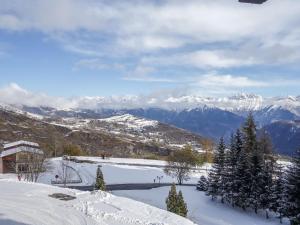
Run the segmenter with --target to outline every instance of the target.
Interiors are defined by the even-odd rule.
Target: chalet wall
[[[3,162],[1,156],[0,159],[0,173],[3,173]]]

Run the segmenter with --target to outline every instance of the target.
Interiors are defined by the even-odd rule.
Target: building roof
[[[10,148],[17,146],[25,145],[28,146],[39,148],[39,144],[37,143],[26,141],[21,140],[19,141],[18,141],[10,143],[4,144],[4,150]]]
[[[0,157],[3,157],[21,152],[27,152],[37,154],[44,154],[42,150],[40,149],[39,148],[39,144],[32,142],[22,141],[19,141],[10,143],[4,145],[4,152],[3,150],[0,154]]]

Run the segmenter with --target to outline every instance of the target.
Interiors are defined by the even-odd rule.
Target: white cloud
[[[198,45],[218,43],[215,49],[224,49],[224,45],[234,45],[253,40],[257,41],[256,49],[260,49],[261,46],[270,44],[274,46],[281,44],[282,46],[291,45],[299,47],[300,33],[294,29],[299,25],[300,13],[300,2],[293,0],[273,0],[261,5],[255,5],[241,4],[236,1],[220,0],[211,1],[203,0],[179,1],[168,0],[158,3],[154,1],[105,1],[83,0],[50,0],[40,1],[30,0],[23,2],[16,0],[2,0],[0,7],[0,29],[15,30],[37,30],[53,37],[61,33],[74,34],[74,35],[64,35],[58,39],[66,49],[80,53],[93,55],[102,54],[115,54],[124,51],[128,54],[135,52],[151,52],[163,49],[172,49],[192,45]],[[215,64],[220,67],[238,64],[237,57],[224,61],[220,60],[220,55],[215,52],[205,52],[209,54],[206,64],[214,66]],[[87,37],[89,33],[96,34],[91,37]],[[98,43],[105,41],[104,46]],[[78,34],[81,30],[82,34]]]
[[[274,87],[285,85],[291,85],[300,86],[300,80],[277,80],[271,84],[266,82],[251,79],[243,76],[235,78],[230,75],[204,75],[195,80],[189,86],[167,90],[157,91],[147,95],[139,95],[111,96],[106,97],[98,96],[82,96],[69,98],[55,97],[42,93],[37,93],[29,91],[21,87],[17,84],[13,83],[7,86],[0,88],[0,106],[2,102],[9,105],[21,106],[24,105],[36,107],[45,106],[61,109],[75,109],[79,108],[84,109],[94,109],[109,108],[113,109],[128,108],[153,107],[159,107],[171,109],[176,109],[196,107],[202,104],[211,104],[214,106],[220,104],[219,99],[224,99],[224,97],[238,92],[240,93],[243,88],[251,87],[268,88],[274,85]]]
[[[168,83],[177,82],[176,80],[172,79],[154,76],[154,75],[152,74],[156,72],[155,68],[151,67],[144,66],[142,65],[138,65],[133,71],[129,71],[123,78],[123,80],[133,81],[146,82],[166,82]]]
[[[213,87],[217,88],[221,87],[222,88],[235,88],[256,87],[264,87],[269,86],[269,83],[267,82],[260,81],[251,79],[247,77],[243,76],[222,75],[207,74],[202,76],[198,78],[198,82],[196,82],[196,85],[203,87],[207,87],[209,89]]]
[[[17,105],[38,106],[46,106],[58,108],[68,108],[73,106],[73,103],[71,101],[67,101],[66,99],[58,97],[51,97],[45,94],[41,93],[33,93],[25,89],[24,89],[17,84],[16,83],[12,83],[7,86],[0,88],[0,102],[7,104]]]

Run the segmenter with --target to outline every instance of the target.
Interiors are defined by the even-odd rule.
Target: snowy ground
[[[279,220],[273,217],[267,221],[263,215],[255,215],[254,213],[248,212],[246,213],[239,209],[234,209],[219,202],[213,202],[202,192],[197,191],[194,187],[178,187],[177,185],[177,190],[182,190],[184,198],[187,203],[189,212],[188,213],[188,218],[200,225],[280,225]],[[170,187],[163,187],[149,190],[120,191],[114,191],[113,194],[120,196],[126,197],[149,204],[157,207],[162,209],[166,209],[165,200],[168,194]],[[284,224],[289,224],[286,220]]]
[[[95,193],[83,192],[55,187],[47,185],[12,181],[1,179],[0,184],[1,189],[0,194],[1,203],[0,206],[0,224],[3,225],[82,225],[172,225],[192,225],[192,222],[176,215],[139,202],[124,198],[115,196],[105,192],[99,192]],[[64,193],[76,197],[76,200],[67,201],[63,201],[47,196],[54,193]]]
[[[153,183],[155,178],[157,183],[157,177],[162,177],[161,182],[171,183],[176,182],[176,179],[166,175],[163,171],[164,161],[154,160],[132,159],[114,158],[102,160],[101,158],[93,157],[80,157],[80,159],[88,160],[92,160],[98,163],[79,163],[69,162],[68,165],[75,169],[76,173],[73,171],[71,171],[72,179],[78,179],[78,175],[83,182],[79,184],[72,184],[72,186],[78,185],[83,186],[81,185],[87,186],[92,185],[95,181],[96,170],[99,164],[102,166],[102,170],[107,184],[141,183]],[[57,158],[55,159],[51,159],[50,163],[50,167],[48,171],[40,176],[39,182],[49,184],[51,183],[51,180],[55,180],[55,175],[61,173],[60,168],[61,158]],[[186,183],[196,184],[200,177],[205,171],[200,172],[198,171],[192,174],[191,179]]]
[[[163,176],[162,182],[175,182],[174,178],[165,175],[163,171],[164,161],[152,160],[134,159],[112,158],[103,160],[96,157],[79,157],[83,160],[91,160],[97,163],[78,163],[70,162],[69,165],[75,169],[71,171],[71,179],[77,180],[79,176],[82,181],[78,186],[88,186],[94,184],[97,166],[101,165],[105,180],[107,184],[142,183],[152,183],[157,176]],[[276,225],[280,223],[274,217],[267,221],[263,215],[256,215],[250,212],[244,212],[238,209],[234,209],[217,202],[213,202],[201,192],[196,191],[194,187],[179,187],[178,189],[182,190],[189,209],[188,218],[200,225]],[[152,205],[165,210],[165,199],[169,191],[169,187],[163,187],[149,190],[119,191],[112,192],[116,195],[126,197]],[[61,158],[50,159],[50,169],[40,177],[39,182],[42,183],[50,184],[51,180],[55,180],[55,175],[60,173],[60,168]],[[191,179],[187,183],[196,183],[201,175],[207,171],[193,172]],[[0,175],[0,186],[2,191],[1,177],[3,179],[12,177],[16,180],[16,175]],[[94,201],[99,197],[90,195],[90,201]],[[0,220],[2,211],[0,203]],[[203,169],[210,168],[206,164]],[[78,193],[76,190],[71,193]],[[158,218],[154,214],[154,219]],[[110,194],[110,198],[114,198]],[[114,223],[107,223],[112,225]],[[81,196],[85,194],[79,194]],[[176,223],[179,225],[182,223]]]

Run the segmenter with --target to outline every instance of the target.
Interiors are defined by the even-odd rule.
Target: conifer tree
[[[265,210],[267,220],[269,217],[269,209],[271,206],[271,201],[270,196],[272,195],[273,179],[272,179],[274,171],[273,170],[273,166],[274,168],[272,161],[266,161],[264,164],[263,173],[262,178],[263,176],[261,191],[259,198],[259,208]]]
[[[105,191],[106,187],[105,188],[105,183],[102,171],[99,165],[97,169],[96,179],[95,188],[96,190],[100,190]]]
[[[167,209],[168,211],[184,217],[186,217],[188,212],[186,203],[185,202],[181,191],[179,191],[178,195],[177,193],[175,184],[173,184],[169,192],[168,196],[166,200]]]
[[[179,191],[177,198],[177,202],[178,212],[177,214],[183,217],[186,217],[188,212],[186,203],[185,202],[181,191]]]
[[[250,113],[246,120],[246,121],[243,128],[243,134],[244,138],[243,142],[243,146],[247,154],[253,153],[256,149],[257,147],[256,132],[256,126],[253,115],[254,114]]]
[[[284,214],[286,200],[285,189],[285,183],[283,170],[282,166],[281,166],[277,164],[276,167],[275,171],[276,173],[276,178],[272,185],[270,197],[270,209],[279,214],[280,223],[282,223],[282,218]]]
[[[300,149],[299,149],[296,154],[296,155],[293,159],[293,164],[289,168],[287,174],[286,189],[286,193],[287,197],[285,215],[290,218],[291,222],[292,225],[299,225],[300,223]]]
[[[264,168],[263,159],[261,155],[258,151],[259,150],[255,149],[254,152],[252,152],[250,160],[251,165],[250,163],[251,168],[250,171],[251,177],[250,175],[251,180],[250,185],[250,193],[248,201],[249,201],[250,207],[254,209],[255,213],[257,213],[259,208],[260,208],[260,196],[263,192],[264,185]]]
[[[238,187],[238,192],[233,194],[233,204],[245,210],[249,205],[250,184],[251,180],[250,176],[251,176],[250,170],[249,159],[247,154],[245,150],[242,148],[240,153],[239,155],[237,167],[236,171],[235,182],[236,187]]]
[[[216,199],[218,195],[221,195],[222,201],[223,203],[223,196],[224,192],[223,192],[225,185],[222,174],[223,174],[224,169],[225,157],[225,148],[226,148],[223,137],[221,138],[217,149],[215,153],[212,168],[209,174],[208,181],[209,179],[209,184],[208,188],[207,195],[210,195],[212,197],[212,201]]]
[[[233,180],[231,186],[231,193],[232,193],[230,197],[231,197],[230,201],[232,206],[234,207],[235,206],[235,202],[237,202],[237,196],[239,196],[240,190],[241,181],[241,177],[240,176],[242,171],[238,170],[238,165],[239,167],[239,169],[241,169],[240,167],[244,167],[239,163],[243,163],[239,160],[243,159],[243,156],[241,156],[241,153],[243,149],[243,143],[242,134],[240,130],[238,129],[234,137],[234,143],[233,149],[235,152],[235,154],[233,154],[232,165],[233,169],[232,173],[232,178]],[[244,159],[247,161],[243,162],[246,163],[247,165],[243,165],[245,166],[248,168],[247,158]]]
[[[198,185],[197,183],[196,189],[200,191],[207,191],[208,187],[208,182],[206,177],[205,176],[201,176],[199,182],[198,180]]]
[[[167,198],[166,200],[167,210],[176,214],[178,214],[177,196],[177,193],[175,184],[172,185]]]
[[[236,146],[236,142],[234,134],[231,135],[230,143],[230,147],[228,152],[226,152],[225,156],[225,163],[223,176],[224,176],[223,180],[225,180],[225,184],[224,191],[225,192],[224,197],[225,202],[229,203],[229,204],[233,205],[233,201],[232,203],[233,197],[233,188],[234,184],[235,174],[237,159]]]

